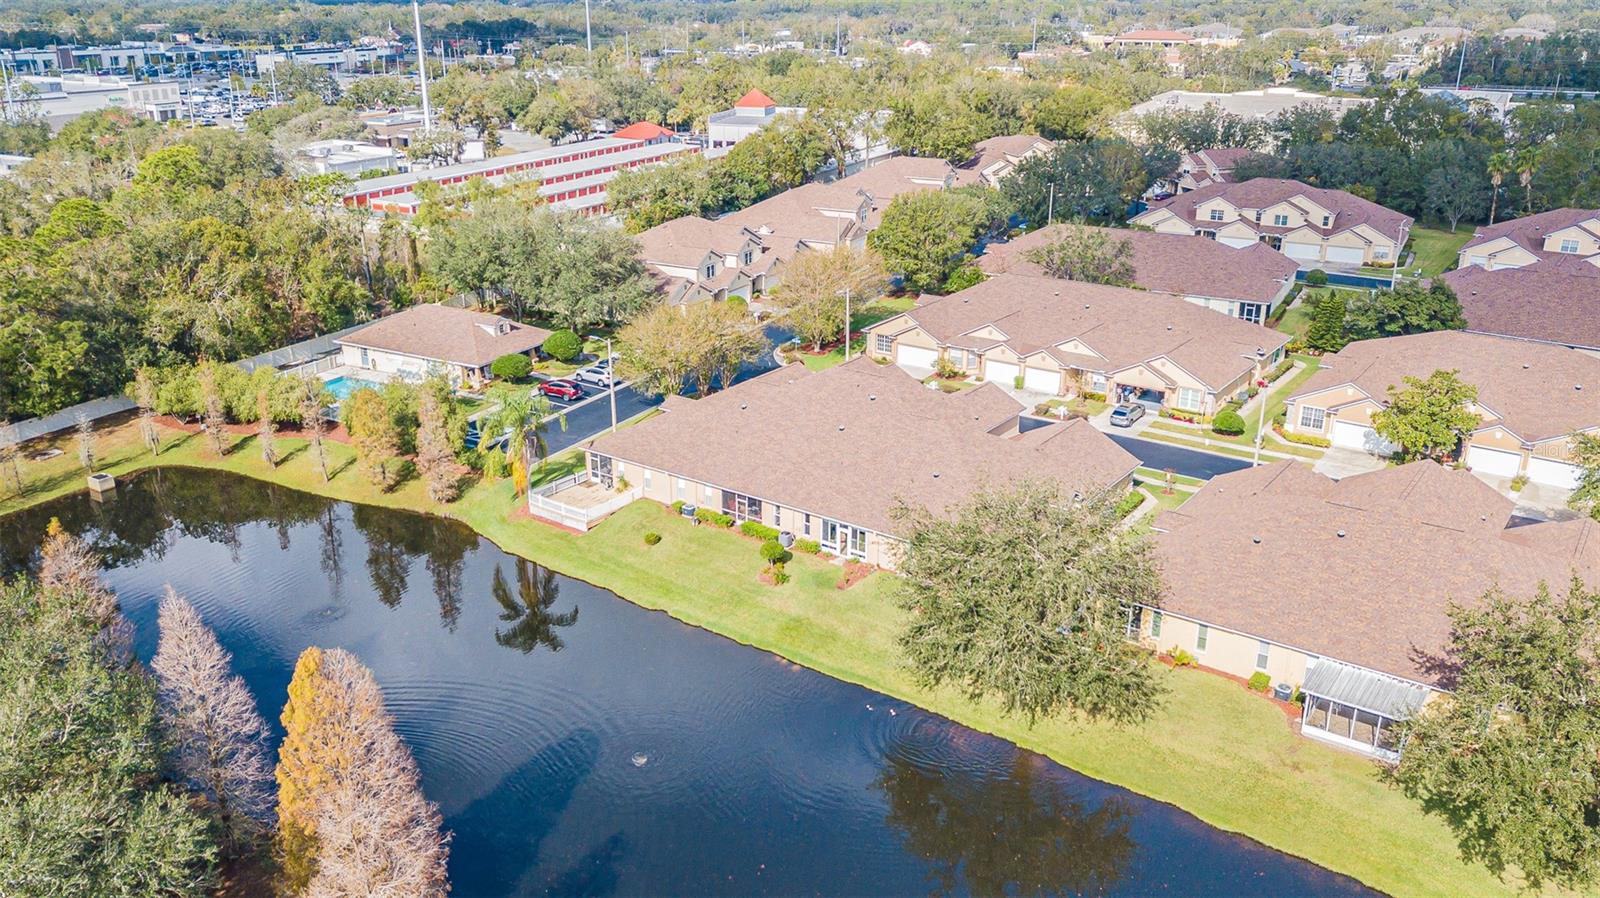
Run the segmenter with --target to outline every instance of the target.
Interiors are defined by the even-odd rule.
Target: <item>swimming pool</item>
[[[357,390],[364,388],[381,389],[381,384],[358,378],[341,375],[324,382],[325,386],[338,402],[342,402]]]

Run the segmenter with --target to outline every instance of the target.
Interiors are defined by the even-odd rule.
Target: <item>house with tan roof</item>
[[[1553,343],[1600,354],[1600,209],[1561,208],[1478,228],[1459,252],[1457,268],[1441,276],[1458,295],[1469,330]]]
[[[414,381],[441,371],[455,383],[480,386],[490,378],[489,366],[495,359],[511,353],[533,356],[552,332],[489,313],[425,303],[395,313],[337,339],[341,365]]]
[[[1266,321],[1293,286],[1297,264],[1259,242],[1240,249],[1198,236],[1110,228],[1101,230],[1110,241],[1126,241],[1132,249],[1133,287],[1176,297],[1218,312],[1256,324]],[[976,263],[987,275],[1010,273],[1045,276],[1044,268],[1028,256],[1062,237],[1072,225],[1057,225],[1039,229],[1003,243],[989,243]]]
[[[1386,456],[1397,449],[1378,436],[1372,425],[1372,414],[1386,406],[1389,386],[1403,386],[1404,376],[1425,378],[1437,370],[1458,370],[1461,380],[1478,388],[1478,399],[1472,409],[1481,420],[1467,437],[1462,459],[1473,472],[1503,479],[1524,475],[1532,482],[1567,490],[1575,487],[1579,471],[1570,458],[1572,434],[1600,432],[1600,358],[1556,345],[1461,331],[1443,331],[1354,342],[1322,361],[1322,367],[1286,403],[1286,431],[1328,438],[1335,447],[1359,449]]]
[[[712,221],[696,216],[684,216],[655,226],[637,235],[640,260],[653,274],[666,301],[674,305],[736,297],[748,300],[776,286],[782,263],[777,253],[770,251],[762,235],[744,226],[724,221]]]
[[[1022,161],[1047,154],[1055,147],[1052,141],[1033,135],[1003,135],[979,142],[974,146],[974,157],[956,168],[955,186],[967,186],[973,184],[984,184],[991,187],[998,187],[1001,180],[1013,172]]]
[[[1593,584],[1600,575],[1600,525],[1588,518],[1508,527],[1515,504],[1470,474],[1424,461],[1332,481],[1297,461],[1247,469],[1214,478],[1179,509],[1163,513],[1154,521],[1156,548],[1168,575],[1159,607],[1139,608],[1129,627],[1146,644],[1163,651],[1186,650],[1205,667],[1243,678],[1262,671],[1276,684],[1299,688],[1305,698],[1301,734],[1371,755],[1393,759],[1400,749],[1393,736],[1394,723],[1411,715],[1451,685],[1435,664],[1449,645],[1449,604],[1476,601],[1494,586],[1519,595],[1532,593],[1541,582],[1561,590],[1575,573]]]
[[[1400,259],[1413,222],[1410,217],[1344,191],[1317,188],[1295,180],[1259,178],[1239,183],[1214,183],[1163,201],[1131,219],[1132,224],[1148,227],[1158,232],[1201,235],[1239,248],[1259,241],[1295,260],[1302,268],[1355,268],[1363,266],[1392,266]]]
[[[1229,147],[1202,150],[1186,154],[1181,157],[1178,168],[1170,175],[1157,181],[1151,189],[1153,195],[1186,193],[1216,183],[1225,183],[1233,181],[1232,174],[1240,161],[1259,154],[1251,148]]]
[[[719,510],[739,521],[755,521],[818,543],[830,553],[893,569],[904,535],[891,511],[901,501],[940,513],[961,503],[981,485],[999,486],[1024,479],[1048,479],[1083,495],[1126,489],[1138,460],[1084,421],[1054,422],[1024,417],[1024,406],[994,385],[949,394],[929,388],[894,366],[861,358],[819,373],[792,364],[700,399],[669,396],[660,415],[589,443],[586,479],[608,493],[625,484],[624,500],[643,498]],[[530,498],[530,512],[543,517],[563,498],[559,491]]]
[[[866,329],[866,353],[920,373],[946,362],[974,378],[1041,397],[1070,397],[1085,393],[1103,394],[1114,402],[1138,402],[1148,407],[1211,415],[1281,359],[1289,336],[1219,314],[1171,295],[1020,274],[1002,274],[962,291],[924,303]]]

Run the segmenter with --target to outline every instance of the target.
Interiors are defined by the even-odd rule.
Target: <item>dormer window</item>
[[[743,265],[748,265],[752,264],[754,255],[752,250],[746,250],[743,255]]]
[[[1209,220],[1219,222],[1224,220],[1224,212],[1220,209],[1211,209],[1209,212]]]
[[[1559,252],[1566,254],[1576,254],[1580,251],[1578,240],[1569,238],[1561,241],[1559,247]]]
[[[1287,227],[1289,224],[1289,217],[1287,214],[1279,213],[1273,216],[1273,225],[1277,227]]]
[[[1331,215],[1326,214],[1322,216],[1322,227],[1326,228],[1331,226]]]
[[[716,266],[713,262],[712,264],[707,264],[704,269],[704,278],[709,280],[715,277],[716,273]]]

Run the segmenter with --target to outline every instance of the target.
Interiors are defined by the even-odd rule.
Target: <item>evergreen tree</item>
[[[1345,329],[1346,303],[1337,291],[1330,290],[1322,294],[1315,311],[1314,317],[1306,335],[1306,343],[1310,348],[1326,352],[1337,352],[1346,344]]]
[[[437,502],[452,502],[459,493],[459,477],[446,428],[445,413],[434,390],[425,388],[419,392],[417,448],[415,463],[426,485],[430,498]]]

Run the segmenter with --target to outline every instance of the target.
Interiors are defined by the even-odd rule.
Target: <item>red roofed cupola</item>
[[[614,133],[612,137],[628,140],[640,140],[649,143],[667,139],[673,136],[673,132],[657,124],[649,122],[636,122]]]
[[[734,104],[736,109],[753,108],[770,109],[776,107],[776,102],[759,89],[752,89]]]

